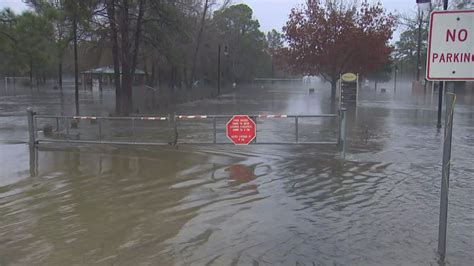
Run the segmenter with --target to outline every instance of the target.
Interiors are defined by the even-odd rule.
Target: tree
[[[204,6],[203,8],[202,17],[200,25],[200,29],[199,29],[196,41],[196,46],[194,54],[193,61],[191,76],[191,82],[194,82],[195,76],[196,66],[199,50],[201,43],[201,39],[203,32],[206,19],[207,12],[209,8],[209,0],[205,0]]]
[[[395,45],[394,55],[398,62],[402,63],[405,67],[410,73],[416,73],[418,65],[421,67],[425,65],[427,46],[428,31],[426,25],[427,21],[422,21],[418,15],[415,19],[407,18],[404,19],[405,30],[401,33],[399,41],[396,42]]]
[[[32,12],[25,12],[20,15],[16,15],[9,10],[5,10],[0,13],[1,20],[0,33],[7,38],[0,42],[4,56],[5,63],[10,66],[8,70],[11,74],[28,73],[30,78],[30,84],[34,83],[32,78],[36,77],[37,83],[42,82],[51,69],[53,62],[50,56],[52,44],[48,36],[52,35],[52,29],[45,18]]]
[[[250,7],[244,4],[239,4],[214,12],[213,22],[217,37],[220,43],[227,47],[228,53],[227,68],[230,64],[231,73],[227,73],[232,81],[240,82],[252,79],[259,71],[262,61],[269,58],[269,55],[265,53],[265,47],[266,43],[265,36],[260,30],[260,23],[256,20],[252,19],[253,11]]]
[[[268,48],[273,51],[283,48],[284,41],[283,40],[283,34],[280,33],[274,29],[273,29],[267,33],[266,41],[267,41]]]
[[[16,55],[15,54],[15,50],[14,48],[17,41],[16,37],[14,35],[14,27],[15,15],[12,10],[7,8],[0,12],[0,73],[7,75],[12,75],[15,71],[19,62],[15,60]]]
[[[112,45],[112,53],[114,69],[114,80],[116,92],[116,111],[120,114],[127,115],[131,112],[132,104],[132,89],[135,72],[137,65],[142,33],[142,29],[144,18],[146,0],[106,0],[105,5],[109,26],[109,34]]]
[[[66,0],[28,0],[27,2],[33,7],[38,14],[46,18],[51,25],[53,29],[54,35],[53,34],[56,49],[57,51],[58,75],[58,84],[60,89],[62,90],[63,62],[64,54],[72,38],[72,27],[70,19],[66,11]]]
[[[473,8],[474,6],[474,2],[471,0],[454,0],[452,4],[453,4],[455,9],[466,9]]]
[[[380,82],[386,82],[390,81],[392,72],[392,64],[391,59],[388,63],[381,66],[373,71],[367,75],[368,80],[374,81],[375,85],[375,90],[377,90],[377,84]]]
[[[387,63],[392,49],[388,43],[392,36],[395,24],[394,16],[386,13],[380,3],[372,4],[364,2],[359,6],[355,4],[346,4],[333,0],[322,4],[318,1],[308,0],[304,9],[294,8],[291,12],[287,23],[283,30],[288,47],[281,49],[280,55],[293,72],[308,75],[320,75],[327,81],[331,83],[331,101],[335,100],[337,81],[341,73],[349,71],[356,72],[362,75],[369,73],[378,67]]]

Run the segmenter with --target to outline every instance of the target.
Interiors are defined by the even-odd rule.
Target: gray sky
[[[280,31],[283,26],[284,26],[291,8],[296,6],[305,2],[307,0],[234,0],[236,3],[240,2],[248,4],[254,11],[254,17],[260,21],[262,31],[266,32],[274,28]],[[416,9],[416,0],[381,0],[384,7],[390,12],[396,12],[396,11],[407,14],[415,13]],[[16,13],[25,10],[26,6],[22,0],[0,0],[0,9],[7,7],[11,7]],[[398,34],[395,34],[395,39],[398,38]]]
[[[286,22],[291,9],[301,4],[306,2],[306,0],[241,0],[235,2],[240,2],[248,4],[254,11],[254,15],[259,21],[261,25],[262,31],[266,32],[274,28],[280,31]],[[416,0],[381,0],[382,4],[388,11],[393,13],[397,11],[401,13],[408,14],[415,13],[417,9]]]

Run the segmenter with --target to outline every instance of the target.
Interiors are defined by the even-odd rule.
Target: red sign
[[[227,124],[226,128],[226,132],[227,136],[234,144],[239,145],[247,145],[255,139],[256,135],[256,124],[249,116],[245,115],[237,115],[232,117]]]

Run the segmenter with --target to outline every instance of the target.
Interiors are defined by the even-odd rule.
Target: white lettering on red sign
[[[248,116],[244,115],[236,115],[227,123],[226,130],[227,136],[234,144],[239,145],[246,145],[250,143],[256,136],[256,125],[254,121]]]

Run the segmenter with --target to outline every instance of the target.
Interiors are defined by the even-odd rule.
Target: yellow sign
[[[353,73],[346,73],[342,75],[342,80],[346,82],[355,82],[357,79],[357,75]]]

